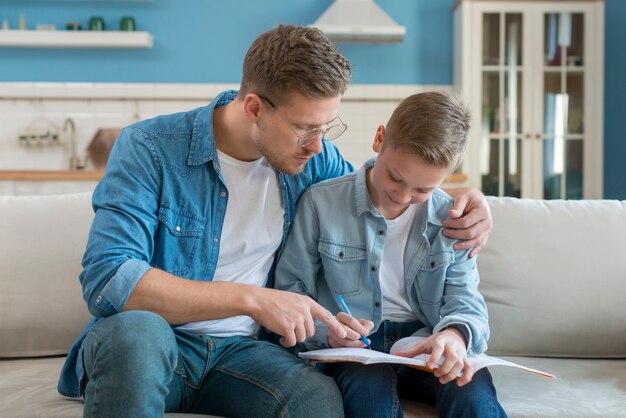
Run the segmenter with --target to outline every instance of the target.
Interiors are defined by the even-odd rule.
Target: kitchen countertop
[[[0,170],[0,180],[27,181],[97,181],[101,179],[104,174],[104,171],[92,171],[94,170],[82,171],[40,170]]]
[[[35,181],[97,181],[101,179],[105,171],[56,171],[50,170],[46,171],[40,170],[0,170],[0,180]],[[454,173],[446,178],[445,183],[461,183],[467,180],[467,176],[460,173]]]
[[[448,175],[444,181],[444,184],[449,183],[462,183],[466,181],[467,181],[468,177],[466,174],[460,173],[453,173],[449,175]]]

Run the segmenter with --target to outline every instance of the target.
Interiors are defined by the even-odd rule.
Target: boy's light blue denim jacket
[[[221,176],[212,123],[214,108],[227,104],[236,98],[237,91],[226,91],[217,96],[208,106],[185,112],[159,117],[138,123],[124,129],[116,141],[108,162],[105,175],[94,191],[92,204],[95,214],[82,264],[84,269],[80,276],[84,297],[90,311],[95,317],[70,350],[58,384],[59,394],[72,397],[80,397],[83,374],[81,344],[88,330],[98,321],[121,311],[137,282],[148,269],[155,267],[186,279],[212,281],[219,253],[221,232],[229,193]],[[284,220],[283,242],[278,252],[282,250],[286,236],[294,218],[295,204],[305,189],[311,184],[351,172],[354,168],[341,157],[336,147],[327,141],[323,141],[323,152],[310,159],[303,173],[293,176],[278,173],[285,213]]]
[[[382,257],[387,227],[384,218],[371,202],[366,186],[366,170],[375,164],[373,159],[364,164],[359,171],[312,186],[302,196],[297,206],[296,217],[276,269],[275,280],[276,288],[309,295],[334,314],[341,311],[336,295],[342,295],[355,317],[374,321],[374,333],[382,321],[382,294],[378,274]],[[489,331],[487,310],[482,295],[478,292],[479,276],[474,258],[468,258],[469,250],[455,251],[452,247],[455,241],[442,235],[442,220],[446,219],[453,202],[452,198],[440,189],[436,189],[416,217],[410,231],[404,255],[404,270],[410,306],[417,317],[426,326],[414,335],[426,336],[448,327],[454,327],[463,333],[468,343],[468,356],[479,354],[486,350]],[[323,323],[316,321],[316,335],[303,343],[306,349],[327,348],[327,329]]]

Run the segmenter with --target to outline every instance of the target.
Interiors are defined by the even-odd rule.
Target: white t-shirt
[[[387,234],[380,269],[379,277],[383,298],[382,319],[398,322],[409,322],[417,319],[408,302],[408,297],[404,272],[404,253],[411,226],[418,210],[419,204],[412,204],[400,216],[392,220],[386,220],[387,226]]]
[[[284,209],[282,205],[281,193],[277,174],[264,157],[252,162],[240,161],[218,151],[221,172],[229,195],[223,226],[218,260],[213,281],[226,281],[264,287],[276,252],[282,240],[284,221]],[[179,327],[193,333],[223,337],[237,335],[255,335],[258,330],[256,322],[248,316],[238,316],[229,318],[189,323]]]

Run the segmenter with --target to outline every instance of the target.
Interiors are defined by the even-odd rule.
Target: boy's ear
[[[259,112],[261,107],[261,100],[259,96],[255,94],[247,94],[244,98],[243,102],[243,106],[244,112],[247,118],[252,122],[256,122],[259,116]]]
[[[384,140],[385,132],[385,126],[383,125],[379,125],[376,132],[373,143],[372,148],[374,152],[379,153],[382,148],[382,145]]]

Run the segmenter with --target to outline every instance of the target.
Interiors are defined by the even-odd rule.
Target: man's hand
[[[434,369],[434,375],[439,378],[440,383],[445,384],[453,380],[457,379],[457,385],[462,386],[471,381],[474,371],[467,358],[465,341],[461,333],[457,330],[453,328],[447,328],[437,333],[432,335],[425,340],[408,350],[396,353],[396,355],[407,357],[414,357],[420,354],[430,354],[426,367]],[[442,355],[445,359],[441,366],[435,369]],[[462,377],[458,377],[462,373]]]
[[[328,326],[329,331],[334,333],[341,338],[345,338],[347,334],[344,327],[330,312],[309,297],[286,291],[255,287],[252,292],[252,299],[250,303],[250,317],[269,330],[281,336],[280,343],[285,347],[292,347],[297,343],[301,343],[315,334],[314,319],[320,320]]]
[[[454,244],[454,249],[457,250],[472,248],[468,257],[473,257],[479,253],[485,246],[492,228],[493,223],[489,206],[483,194],[476,189],[460,188],[455,189],[445,189],[454,199],[454,205],[452,209],[448,211],[449,219],[443,222],[444,229],[443,234],[449,238],[465,240]]]
[[[336,319],[341,323],[346,334],[342,337],[329,328],[327,336],[327,342],[330,347],[359,347],[361,348],[365,346],[364,342],[360,339],[361,335],[366,337],[373,328],[373,324],[371,321],[363,319],[357,319],[343,312],[337,314]]]

